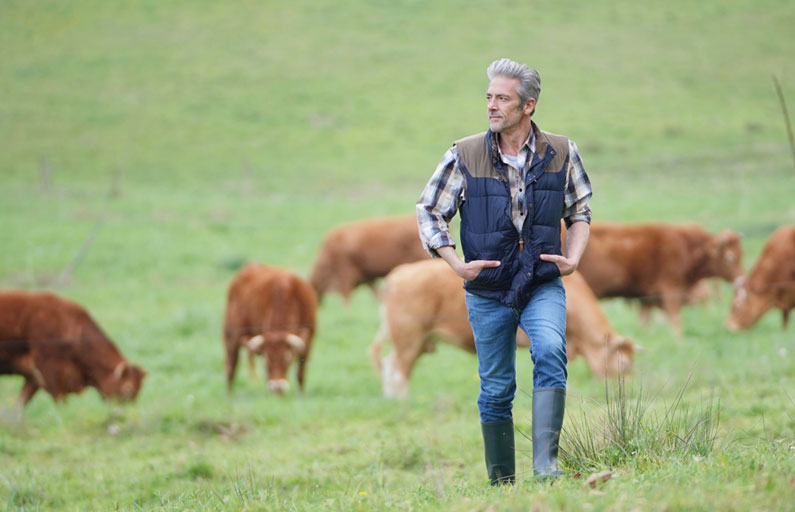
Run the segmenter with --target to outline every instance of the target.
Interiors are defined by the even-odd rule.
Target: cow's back
[[[369,220],[360,222],[357,229],[346,229],[346,239],[344,243],[348,255],[364,273],[366,277],[383,277],[398,265],[428,258],[428,254],[423,248],[419,237],[416,218],[412,216]]]
[[[592,223],[589,242],[579,264],[578,269],[597,297],[641,297],[658,292],[663,281],[686,282],[689,269],[688,264],[693,258],[692,247],[708,240],[709,234],[696,225],[679,226],[661,223],[630,225],[606,222]]]
[[[795,226],[784,226],[777,229],[769,238],[764,247],[759,259],[749,275],[748,282],[752,289],[767,287],[774,283],[788,283],[795,287]]]
[[[306,326],[314,332],[317,303],[315,291],[308,284],[292,273],[283,269],[256,264],[249,264],[237,274],[230,285],[227,302],[225,329],[238,332],[249,337],[271,329],[289,330],[295,326]]]

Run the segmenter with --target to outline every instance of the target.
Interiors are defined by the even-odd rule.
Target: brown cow
[[[747,279],[743,278],[736,283],[735,293],[727,326],[730,330],[736,331],[751,327],[772,307],[782,310],[782,328],[786,329],[790,310],[795,308],[795,226],[785,226],[777,229],[768,239],[760,257]]]
[[[383,277],[399,264],[412,262],[428,258],[428,254],[424,249],[419,238],[416,217],[404,217],[382,218],[348,223],[336,227],[327,234],[319,251],[311,274],[310,281],[320,301],[326,292],[338,292],[348,301],[352,290],[361,284],[367,284],[373,288],[376,279]]]
[[[442,259],[400,265],[387,276],[382,297],[382,321],[378,332],[370,348],[370,354],[375,368],[382,375],[384,395],[405,398],[408,392],[408,380],[417,360],[423,352],[433,351],[437,339],[471,352],[475,352],[474,338],[468,320],[462,281]],[[576,273],[563,278],[567,301],[567,354],[570,360],[582,355],[595,375],[601,377],[631,370],[634,347],[633,341],[616,335],[600,307],[596,298],[580,275]],[[381,361],[380,355],[383,344],[386,339],[392,339],[393,352]],[[529,347],[529,339],[520,328],[517,338],[517,345]]]
[[[242,346],[265,357],[265,369],[269,390],[282,394],[288,389],[287,371],[294,358],[298,357],[297,381],[299,390],[303,390],[305,366],[309,355],[316,324],[317,299],[314,290],[306,283],[291,272],[284,269],[256,264],[248,264],[234,277],[229,287],[225,317],[223,337],[226,351],[226,366],[227,388],[231,392],[237,365],[239,350]]]
[[[718,235],[712,235],[696,224],[675,225],[660,223],[630,225],[604,222],[598,223],[594,222],[591,227],[589,244],[581,259],[578,269],[598,298],[619,297],[639,299],[648,306],[657,306],[662,308],[670,318],[675,334],[681,335],[680,309],[701,278],[719,277],[731,282],[742,275],[740,236],[733,231],[725,230]]]
[[[84,308],[76,303],[49,293],[18,291],[2,291],[0,295],[0,374],[17,374],[26,378],[18,401],[20,408],[26,405],[39,388],[43,388],[57,401],[63,400],[68,393],[78,393],[88,386],[94,386],[105,399],[135,400],[146,372],[140,367],[129,363]]]

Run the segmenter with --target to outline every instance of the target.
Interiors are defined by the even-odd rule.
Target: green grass
[[[121,408],[103,403],[93,389],[57,405],[43,392],[32,400],[21,423],[11,417],[21,378],[0,378],[0,509],[19,510],[533,510],[791,510],[795,464],[795,375],[793,329],[781,331],[779,314],[770,313],[751,331],[731,335],[723,326],[731,298],[728,283],[710,303],[683,310],[684,337],[677,340],[664,320],[641,329],[635,308],[617,299],[601,303],[615,328],[646,346],[625,385],[648,400],[648,426],[676,401],[689,426],[709,403],[720,409],[712,450],[671,449],[647,458],[571,459],[566,471],[612,469],[615,476],[594,491],[575,478],[544,487],[531,482],[531,443],[518,435],[519,486],[493,490],[486,483],[476,405],[478,386],[474,357],[446,346],[419,361],[406,405],[385,400],[365,352],[378,326],[378,305],[368,290],[357,290],[349,307],[334,295],[323,302],[304,395],[269,396],[260,376],[254,384],[240,370],[233,398],[225,394],[220,333],[226,286],[241,262],[251,260],[280,265],[307,276],[325,231],[346,220],[411,212],[421,189],[451,140],[484,129],[485,66],[505,55],[539,68],[543,87],[536,119],[544,129],[567,134],[578,143],[594,186],[593,208],[596,219],[696,221],[714,231],[728,227],[744,233],[745,267],[750,268],[776,225],[795,223],[795,172],[771,75],[779,76],[791,110],[795,109],[794,6],[786,1],[675,2],[651,5],[621,0],[608,6],[585,2],[359,2],[336,5],[300,1],[287,3],[142,2],[121,6],[103,2],[3,2],[0,12],[0,287],[52,290],[85,304],[127,357],[149,370],[138,403]],[[591,377],[583,360],[571,361],[566,426],[583,425],[597,436],[607,383]],[[519,430],[530,432],[530,359],[521,353],[515,417]],[[66,285],[53,285],[92,232],[96,236]]]

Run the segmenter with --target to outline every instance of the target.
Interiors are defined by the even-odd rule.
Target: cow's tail
[[[374,368],[379,375],[382,375],[382,364],[381,355],[384,342],[390,337],[388,320],[386,314],[386,307],[383,303],[380,308],[380,325],[378,330],[369,349],[369,354]]]

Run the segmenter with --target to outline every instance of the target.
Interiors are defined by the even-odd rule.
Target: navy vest
[[[566,137],[541,131],[533,122],[536,152],[526,174],[524,203],[527,214],[520,234],[511,220],[511,200],[507,172],[501,160],[490,131],[471,136],[455,142],[459,157],[458,164],[466,179],[466,199],[460,209],[460,238],[465,260],[500,260],[501,266],[483,269],[476,279],[465,282],[465,288],[471,293],[496,300],[521,310],[526,306],[535,286],[561,276],[556,263],[540,260],[539,254],[561,254],[561,220],[564,209],[564,199],[568,162],[568,141]]]

